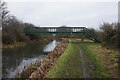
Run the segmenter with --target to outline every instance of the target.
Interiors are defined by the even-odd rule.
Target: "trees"
[[[6,3],[5,2],[1,2],[2,15],[2,20],[5,20],[7,16],[7,14],[10,12],[7,10]]]
[[[102,30],[101,35],[102,43],[105,47],[106,46],[110,48],[111,46],[111,48],[115,48],[120,49],[120,23],[113,23],[111,24],[107,23],[103,23],[105,24],[101,25],[100,29]]]
[[[10,15],[8,10],[7,9],[6,3],[4,2],[2,2],[1,5],[2,13],[1,11],[2,15],[1,18],[2,16],[2,40],[3,44],[12,44],[12,43],[24,41],[25,43],[25,41],[28,42],[30,40],[40,39],[41,37],[41,35],[36,35],[38,34],[32,35],[27,35],[23,32],[24,30],[24,28],[29,27],[36,27],[36,26],[30,23],[25,23],[22,21],[18,19],[17,18],[16,16],[12,15]]]
[[[8,17],[9,13],[9,11],[7,9],[6,2],[1,2],[0,11],[1,9],[2,16],[1,14],[2,22],[2,26],[4,26],[5,25],[7,21],[6,21]]]
[[[11,44],[15,42],[22,41],[28,41],[29,39],[29,37],[24,34],[23,31],[23,30],[25,26],[23,22],[17,19],[18,18],[14,16],[9,14],[9,11],[7,9],[6,3],[4,2],[1,3],[2,15],[2,40],[3,44]]]
[[[11,44],[15,42],[22,41],[28,41],[29,40],[28,37],[29,36],[27,36],[23,33],[24,23],[23,22],[18,20],[15,16],[11,16],[9,15],[4,25],[3,24],[2,32],[3,34],[2,35],[3,43],[6,44]]]

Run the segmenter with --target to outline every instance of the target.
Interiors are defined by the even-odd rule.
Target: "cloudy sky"
[[[24,0],[3,0],[7,2],[8,10],[9,8],[10,13],[18,17],[19,19],[24,21],[25,22],[29,22],[35,25],[40,26],[59,26],[63,25],[76,26],[83,26],[92,27],[96,29],[98,29],[101,23],[102,24],[104,22],[110,22],[108,23],[117,22],[118,20],[118,0],[104,0],[100,2],[101,1],[95,0],[89,0],[89,2],[86,0],[69,0],[71,1],[65,0],[57,0],[59,1],[51,0],[52,1],[44,0]]]

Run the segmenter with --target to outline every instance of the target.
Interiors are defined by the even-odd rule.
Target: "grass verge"
[[[54,65],[46,75],[47,78],[80,78],[84,77],[82,75],[82,71],[80,58],[79,47],[83,50],[84,58],[86,63],[86,67],[89,75],[90,75],[90,78],[118,78],[118,65],[116,63],[116,59],[114,58],[117,54],[118,56],[118,52],[114,50],[108,49],[107,50],[104,46],[103,48],[100,43],[95,43],[91,41],[80,42],[79,40],[75,40],[72,42],[70,42],[66,50],[65,51]],[[91,64],[91,62],[94,67],[94,69],[92,69]]]
[[[81,66],[80,55],[78,45],[79,44],[70,42],[66,50],[65,51],[54,65],[46,75],[47,78],[81,78],[82,76],[82,71]]]
[[[89,72],[90,76],[96,78],[94,77],[99,78],[109,78],[113,77],[111,78],[115,77],[113,78],[117,77],[117,68],[115,68],[114,63],[115,65],[114,58],[116,54],[117,56],[117,52],[116,52],[112,50],[108,50],[105,48],[101,47],[101,44],[97,43],[89,42],[83,42],[85,43],[80,43],[80,45],[83,50],[85,54],[84,53],[85,61],[87,64],[87,68]],[[91,59],[95,67],[95,69],[93,70],[90,69],[90,60],[88,59]]]

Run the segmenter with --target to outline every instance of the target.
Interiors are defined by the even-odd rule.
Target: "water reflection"
[[[36,60],[38,60],[43,59],[45,54],[48,52],[53,50],[56,46],[58,42],[55,40],[51,42],[47,44],[46,44],[43,42],[36,42],[26,45],[28,46],[17,48],[7,49],[3,49],[3,65],[2,63],[3,69],[2,68],[3,72],[3,77],[6,78],[12,78],[17,74],[15,73],[21,72],[24,68],[24,66],[28,66],[32,63],[36,62]]]
[[[39,55],[41,56],[37,58],[36,56],[36,58],[24,59],[22,61],[19,65],[18,67],[17,65],[17,69],[13,70],[15,69],[11,68],[10,71],[8,71],[7,75],[6,76],[6,77],[11,78],[12,78],[18,73],[22,72],[23,68],[24,70],[25,65],[26,67],[33,63],[37,62],[36,61],[44,58],[44,55]]]
[[[44,52],[48,52],[53,51],[56,46],[59,42],[58,42],[55,40],[49,43],[49,44],[44,47]]]

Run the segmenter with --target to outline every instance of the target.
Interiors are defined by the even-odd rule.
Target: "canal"
[[[15,75],[23,70],[25,66],[29,66],[31,64],[36,62],[36,60],[42,60],[46,54],[47,55],[50,51],[53,51],[56,46],[59,42],[60,41],[54,40],[48,43],[46,43],[38,41],[30,43],[23,47],[11,48],[3,49],[3,53],[2,57],[3,55],[2,64],[3,68],[2,69],[2,74],[3,78],[13,78]]]

